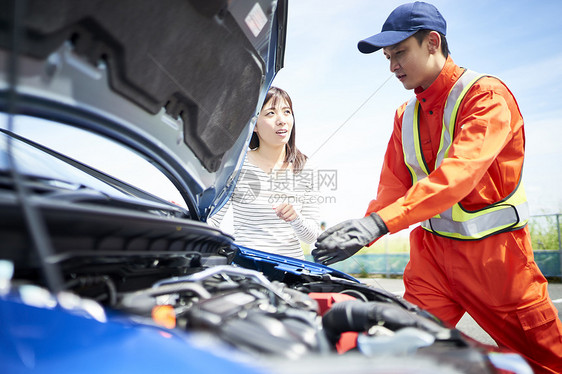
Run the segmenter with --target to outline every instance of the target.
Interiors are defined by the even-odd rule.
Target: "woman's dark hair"
[[[450,52],[447,41],[445,35],[444,35],[439,32],[438,32],[441,38],[441,51],[445,58],[447,58],[450,53]],[[429,30],[425,29],[419,31],[414,34],[414,36],[420,45],[421,45],[426,36],[433,30]]]
[[[292,101],[287,92],[279,88],[271,86],[267,93],[262,108],[271,100],[274,107],[279,100],[284,100],[288,103],[292,113],[293,113],[293,127],[285,149],[286,153],[284,162],[288,163],[292,163],[292,169],[294,174],[297,174],[301,172],[308,157],[302,153],[296,146],[295,141],[296,134],[293,108]],[[259,147],[259,136],[254,131],[250,141],[249,148],[253,150]]]

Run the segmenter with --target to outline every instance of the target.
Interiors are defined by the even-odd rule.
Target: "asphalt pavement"
[[[496,345],[492,338],[467,314],[465,314],[456,327],[465,334],[473,338],[474,339],[486,344]],[[368,284],[385,290],[399,296],[403,296],[404,290],[403,280],[400,278],[358,278],[363,283]],[[553,281],[549,283],[548,289],[551,299],[558,310],[558,314],[562,319],[562,283],[558,283]]]

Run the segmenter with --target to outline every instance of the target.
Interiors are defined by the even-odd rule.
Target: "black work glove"
[[[371,213],[370,215],[359,219],[353,219],[342,222],[328,229],[317,238],[316,247],[311,253],[315,262],[329,265],[346,259],[374,240],[377,239],[388,232],[386,225],[377,213]]]

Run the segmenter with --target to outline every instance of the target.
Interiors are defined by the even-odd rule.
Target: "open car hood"
[[[4,10],[0,13],[0,64],[4,64],[0,77],[0,108],[14,113],[58,120],[114,140],[129,147],[151,162],[167,176],[182,194],[193,218],[204,221],[211,210],[227,198],[236,178],[235,172],[242,162],[262,101],[276,73],[283,63],[287,0],[230,1],[222,0],[119,0],[86,1],[82,0],[29,0],[22,6],[13,6],[19,2],[2,1]]]

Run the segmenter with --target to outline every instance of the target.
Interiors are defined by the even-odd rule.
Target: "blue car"
[[[401,298],[328,267],[238,246],[232,236],[205,223],[208,216],[227,201],[233,190],[264,96],[283,63],[288,0],[0,0],[0,373],[342,373],[531,373],[521,356],[478,343]],[[164,184],[171,197],[154,192]]]

